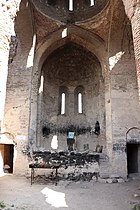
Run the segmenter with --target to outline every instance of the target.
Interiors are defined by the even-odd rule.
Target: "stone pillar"
[[[103,161],[100,161],[100,176],[109,175],[112,173],[112,149],[113,145],[112,134],[112,109],[111,92],[110,74],[107,62],[105,66],[104,64],[104,68],[105,86],[105,109],[106,115],[105,113],[106,119],[106,153],[108,157],[109,158]]]
[[[135,59],[136,64],[137,78],[138,86],[139,100],[140,102],[140,0],[138,0],[136,6],[134,14],[131,19],[132,30],[133,38],[134,47]]]

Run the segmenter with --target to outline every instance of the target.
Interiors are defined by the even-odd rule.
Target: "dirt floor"
[[[45,182],[43,178],[41,180],[40,178],[36,179],[34,184],[31,186],[29,178],[22,177],[18,177],[13,175],[7,175],[0,178],[0,209],[9,210],[53,210],[57,209],[82,210],[125,210],[140,209],[140,208],[134,208],[135,204],[140,204],[140,173],[130,178],[127,182],[121,183],[104,184],[93,181],[88,182],[84,181],[77,182],[67,181],[58,181],[58,183],[54,182]]]

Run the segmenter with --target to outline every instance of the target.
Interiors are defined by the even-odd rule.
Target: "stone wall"
[[[1,9],[0,17],[0,78],[2,78],[0,86],[0,95],[1,101],[0,108],[0,127],[2,126],[2,131],[3,129],[3,125],[1,125],[2,124],[3,124],[4,109],[5,101],[6,89],[6,85],[8,70],[8,64],[9,48],[10,38],[12,34],[13,36],[14,30],[14,21],[16,14],[16,13],[18,10],[20,1],[16,0],[10,1],[4,1],[4,0],[0,2],[0,11]]]
[[[139,112],[139,106],[138,87],[137,82],[135,62],[134,53],[132,33],[132,28],[131,30],[130,22],[125,18],[125,26],[123,26],[123,22],[124,21],[120,22],[123,17],[123,12],[122,17],[118,20],[117,29],[118,32],[116,37],[115,32],[115,26],[112,27],[111,37],[110,44],[110,61],[114,62],[114,66],[110,65],[111,83],[111,95],[112,117],[112,140],[113,146],[112,144],[113,149],[112,158],[113,170],[120,174],[121,173],[127,174],[127,169],[126,164],[127,166],[126,142],[126,133],[128,129],[134,126],[138,127],[140,126],[139,117],[140,117]],[[126,169],[122,173],[122,165]],[[121,166],[120,164],[121,161]]]
[[[11,47],[10,56],[10,60],[12,57],[12,62],[9,62],[9,69],[7,81],[6,103],[5,107],[4,122],[4,130],[14,135],[14,139],[10,138],[6,135],[4,137],[4,143],[9,143],[14,144],[14,173],[19,174],[25,174],[28,170],[28,166],[27,155],[26,155],[28,147],[28,134],[29,118],[30,98],[31,80],[33,52],[32,53],[33,37],[33,30],[31,20],[31,14],[30,7],[27,1],[23,1],[21,4],[19,9],[20,11],[17,15],[15,22],[15,31],[17,35],[16,40],[16,51],[14,48],[14,56],[12,56],[13,51]]]

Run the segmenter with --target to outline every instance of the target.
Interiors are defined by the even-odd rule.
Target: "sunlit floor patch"
[[[46,199],[46,202],[54,207],[58,208],[61,207],[68,207],[65,200],[65,193],[58,192],[50,189],[46,187],[40,192],[44,195],[45,195]]]

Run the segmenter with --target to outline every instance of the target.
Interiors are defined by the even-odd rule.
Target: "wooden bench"
[[[57,165],[50,165],[44,166],[33,164],[29,164],[29,168],[31,168],[31,186],[34,182],[35,169],[44,169],[42,170],[47,169],[55,169],[56,170],[55,172],[55,176],[57,179],[58,172],[58,168],[62,167],[59,165],[61,164]]]

